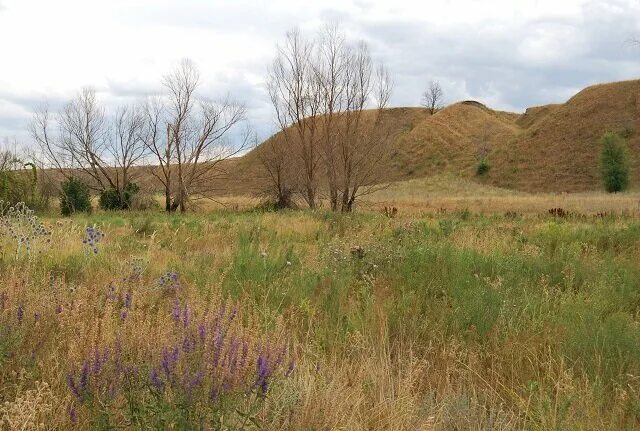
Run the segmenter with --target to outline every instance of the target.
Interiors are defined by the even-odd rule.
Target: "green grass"
[[[143,279],[134,290],[138,326],[132,334],[157,326],[165,317],[156,310],[170,309],[171,301],[153,293],[158,279],[166,270],[179,272],[182,290],[197,312],[204,313],[213,298],[237,300],[245,312],[244,323],[262,334],[285,333],[299,362],[293,378],[275,381],[254,420],[266,429],[484,429],[494,423],[494,429],[634,429],[640,421],[640,324],[640,223],[627,217],[576,217],[557,220],[543,215],[485,215],[469,212],[390,219],[376,213],[337,215],[325,212],[220,212],[176,216],[151,213],[102,213],[74,218],[70,225],[54,227],[54,248],[34,259],[13,260],[12,253],[5,253],[0,267],[8,302],[0,313],[0,323],[15,329],[16,305],[24,303],[29,315],[17,330],[0,334],[0,402],[15,403],[40,378],[52,387],[48,412],[31,407],[37,416],[61,429],[72,426],[65,411],[71,399],[64,376],[88,348],[75,327],[51,312],[52,304],[83,305],[76,318],[80,328],[100,327],[100,333],[90,332],[96,341],[113,339],[118,332],[117,315],[107,317],[103,297],[106,287],[125,273],[130,259],[141,258],[144,263]],[[87,255],[79,241],[86,225],[95,225],[107,233],[97,256]],[[79,427],[117,416],[116,404],[100,414],[96,407],[82,407]],[[44,315],[55,336],[35,342],[34,312]],[[174,404],[163,399],[162,412]],[[52,290],[49,280],[53,273],[57,286]],[[364,250],[364,257],[353,250],[357,246]]]

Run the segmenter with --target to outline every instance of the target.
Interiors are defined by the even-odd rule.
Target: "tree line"
[[[135,180],[145,173],[153,177],[164,193],[166,212],[185,211],[190,201],[206,195],[222,174],[219,163],[243,151],[248,142],[248,133],[244,132],[242,142],[230,146],[229,135],[246,121],[246,107],[229,98],[213,101],[199,96],[197,92],[200,82],[199,72],[190,60],[183,60],[177,68],[163,78],[165,93],[135,104],[119,106],[109,115],[98,100],[93,89],[85,88],[58,111],[52,112],[46,105],[35,111],[31,125],[31,133],[38,146],[42,165],[54,169],[65,179],[78,177],[102,200],[112,203],[106,207],[125,209],[129,207],[131,194],[136,191]]]

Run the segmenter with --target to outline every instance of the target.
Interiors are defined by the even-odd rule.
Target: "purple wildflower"
[[[172,315],[175,322],[178,323],[180,322],[181,308],[180,303],[178,299],[175,299],[172,310]]]
[[[89,366],[88,362],[85,361],[81,370],[81,372],[79,380],[80,388],[79,388],[82,393],[86,393],[88,391],[89,379]]]
[[[162,390],[164,385],[160,377],[156,368],[154,367],[151,372],[150,377],[151,384],[158,390]]]
[[[129,291],[125,293],[123,299],[123,304],[125,308],[131,308],[132,300],[132,295],[130,291]]]
[[[201,341],[204,342],[206,337],[206,327],[204,324],[200,324],[198,328],[198,330],[199,336]]]
[[[77,413],[75,409],[72,405],[69,405],[68,410],[69,417],[71,421],[73,424],[77,424]]]
[[[264,355],[260,354],[257,360],[257,374],[256,381],[254,386],[260,388],[262,396],[266,396],[268,389],[268,380],[270,376],[272,371],[269,365],[268,360]]]
[[[67,375],[67,384],[69,388],[72,393],[77,399],[81,401],[82,400],[81,393],[77,385],[76,384],[74,376],[71,373]]]
[[[22,321],[24,317],[24,305],[20,303],[17,309],[17,319],[19,323],[22,323]]]

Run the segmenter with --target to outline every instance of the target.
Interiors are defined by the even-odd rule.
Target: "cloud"
[[[580,89],[594,83],[640,77],[640,48],[628,42],[632,37],[640,38],[640,4],[635,0],[502,0],[439,2],[416,0],[332,0],[301,2],[293,0],[258,2],[248,0],[203,2],[198,0],[138,1],[116,0],[89,5],[81,0],[61,0],[57,2],[38,2],[34,0],[0,0],[0,40],[13,42],[0,44],[0,58],[7,59],[0,75],[0,136],[20,134],[27,141],[24,125],[33,107],[46,100],[58,107],[84,86],[94,86],[106,104],[128,103],[162,91],[161,78],[184,57],[192,58],[202,73],[201,95],[214,98],[229,94],[248,105],[248,117],[262,138],[274,130],[273,116],[264,81],[267,67],[274,55],[275,45],[287,30],[297,26],[310,35],[325,22],[341,23],[350,38],[362,38],[370,44],[374,57],[386,63],[393,75],[396,86],[392,101],[395,106],[416,106],[429,79],[438,79],[445,89],[447,102],[475,98],[495,108],[521,111],[529,106],[564,101]]]

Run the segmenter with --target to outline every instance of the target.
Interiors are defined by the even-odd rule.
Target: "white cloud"
[[[392,102],[397,105],[417,105],[425,82],[435,77],[442,81],[449,101],[476,98],[502,109],[521,109],[534,104],[563,101],[573,91],[594,82],[640,77],[640,51],[625,41],[640,34],[640,3],[635,0],[454,0],[433,3],[422,0],[333,0],[300,2],[296,0],[249,1],[153,0],[112,0],[105,3],[81,0],[0,0],[0,119],[0,134],[28,139],[24,131],[32,106],[48,98],[57,104],[88,84],[98,89],[104,102],[131,100],[160,90],[161,77],[182,58],[191,57],[202,71],[203,91],[213,96],[228,93],[248,103],[250,119],[263,136],[273,129],[270,108],[263,82],[267,65],[273,56],[275,43],[294,25],[308,32],[328,20],[341,22],[349,35],[370,41],[374,55],[385,61],[393,72],[397,88]]]

